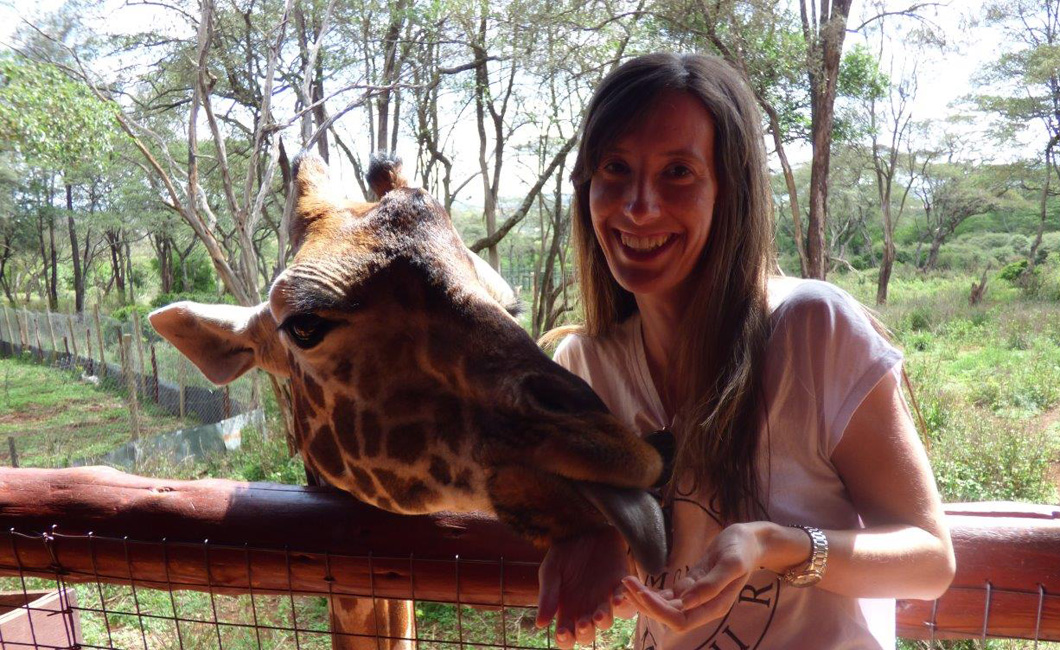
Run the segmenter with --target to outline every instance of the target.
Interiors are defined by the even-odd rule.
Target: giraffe
[[[443,208],[425,191],[408,187],[396,158],[374,157],[368,176],[379,203],[348,202],[330,181],[325,163],[315,155],[302,155],[294,164],[296,209],[288,232],[295,254],[291,265],[274,280],[266,301],[254,308],[179,302],[150,314],[151,324],[213,382],[224,385],[254,367],[291,380],[295,439],[308,468],[323,481],[381,509],[404,513],[489,511],[539,547],[609,523],[625,537],[635,558],[650,571],[661,569],[666,553],[661,511],[647,490],[663,478],[663,459],[655,448],[622,425],[583,381],[551,361],[516,322],[514,294],[495,271],[465,247]]]

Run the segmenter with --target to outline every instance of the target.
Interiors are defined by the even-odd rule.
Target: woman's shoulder
[[[575,331],[566,335],[557,346],[553,354],[554,361],[570,369],[586,366],[612,365],[629,354],[629,346],[635,341],[633,337],[636,332],[638,315],[635,314],[617,326],[612,332],[605,336],[591,336],[581,331]]]
[[[773,314],[781,314],[794,310],[803,310],[822,309],[832,307],[858,307],[859,303],[847,292],[835,285],[825,281],[780,276],[769,278],[767,290],[770,310]]]
[[[824,325],[830,329],[837,327],[875,328],[869,311],[846,291],[835,285],[821,280],[779,277],[768,280],[768,296],[774,332],[780,327],[807,326],[818,328]]]

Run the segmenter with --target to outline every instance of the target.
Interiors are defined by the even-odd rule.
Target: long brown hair
[[[632,59],[608,74],[589,103],[577,157],[571,176],[575,188],[572,231],[575,245],[585,323],[582,331],[590,337],[605,336],[638,309],[634,297],[614,280],[594,234],[589,209],[590,181],[604,152],[653,107],[654,98],[667,91],[684,91],[701,100],[715,121],[714,159],[719,187],[709,238],[693,273],[699,277],[678,334],[678,349],[674,351],[678,412],[678,441],[674,477],[692,477],[695,488],[705,485],[713,489],[724,520],[729,522],[752,516],[759,504],[756,458],[763,410],[759,382],[770,324],[765,279],[773,267],[772,211],[763,141],[755,99],[736,72],[720,58],[656,53]]]

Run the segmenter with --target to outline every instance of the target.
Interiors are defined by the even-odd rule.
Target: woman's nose
[[[632,220],[639,223],[649,221],[658,215],[659,208],[658,201],[659,197],[656,189],[650,179],[644,175],[634,178],[627,194],[626,213]]]

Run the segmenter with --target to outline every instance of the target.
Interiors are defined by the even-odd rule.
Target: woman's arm
[[[828,566],[818,587],[848,596],[932,599],[944,593],[955,572],[954,556],[939,497],[925,451],[921,445],[893,373],[886,374],[857,408],[831,458],[867,528],[825,531],[829,544]],[[677,628],[695,627],[726,612],[752,571],[761,566],[780,573],[805,563],[810,555],[810,541],[804,531],[765,521],[729,526],[713,541],[703,562],[672,593],[650,591],[634,579],[626,579],[627,588],[635,604],[644,613]]]

